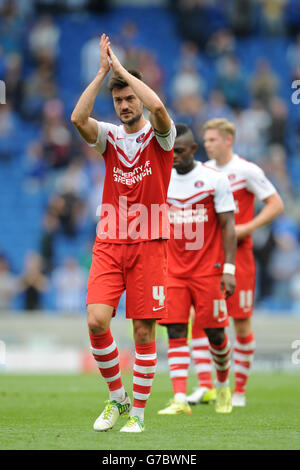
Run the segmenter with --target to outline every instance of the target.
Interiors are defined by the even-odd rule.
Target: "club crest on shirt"
[[[144,132],[142,135],[141,133],[141,135],[137,137],[136,141],[137,143],[141,143],[143,141],[145,134]]]
[[[194,184],[195,187],[197,188],[201,188],[204,184],[204,182],[202,181],[196,181]]]
[[[228,179],[231,181],[235,179],[236,177],[236,175],[234,174],[230,174],[229,176],[228,174]]]

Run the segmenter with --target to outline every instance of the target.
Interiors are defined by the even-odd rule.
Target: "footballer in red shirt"
[[[204,328],[209,339],[210,349],[217,371],[216,385],[217,389],[216,412],[227,413],[231,411],[231,398],[228,380],[230,361],[230,346],[226,330],[228,323],[225,298],[233,294],[235,286],[234,270],[235,266],[236,237],[234,227],[234,202],[228,179],[223,173],[193,159],[197,147],[191,130],[184,124],[176,125],[177,135],[174,148],[174,163],[168,193],[169,217],[171,229],[171,235],[168,245],[168,289],[167,294],[168,318],[160,320],[159,323],[167,327],[169,341],[168,360],[174,396],[169,407],[159,411],[159,415],[187,413],[192,413],[186,399],[186,385],[190,355],[187,340],[188,325],[191,305],[195,310],[195,323],[198,328]]]
[[[204,144],[209,160],[206,165],[212,168],[222,171],[228,178],[235,202],[235,220],[238,243],[236,255],[236,289],[234,294],[226,300],[228,315],[233,318],[236,334],[233,353],[233,357],[235,373],[235,382],[233,398],[233,406],[246,406],[246,385],[254,355],[255,347],[255,340],[251,324],[251,318],[253,310],[256,270],[252,247],[251,234],[257,229],[269,223],[283,211],[283,203],[276,190],[259,166],[239,156],[233,152],[233,146],[235,134],[235,126],[230,122],[224,119],[214,119],[207,122],[204,126]],[[189,404],[195,404],[203,401],[203,393],[212,388],[211,373],[211,362],[207,354],[208,346],[206,335],[197,329],[194,324],[192,335],[193,357],[199,381],[199,387],[188,398]],[[254,209],[255,197],[265,204],[262,210],[254,217]]]
[[[167,191],[173,162],[173,151],[176,129],[159,97],[142,81],[139,71],[128,72],[121,64],[111,49],[109,37],[103,34],[100,40],[100,68],[95,78],[82,94],[72,114],[72,122],[83,138],[104,157],[106,172],[101,209],[101,216],[94,245],[87,292],[87,310],[91,349],[100,371],[109,389],[110,398],[94,425],[95,431],[106,431],[114,426],[119,416],[130,411],[130,417],[120,432],[144,432],[144,409],[150,393],[157,362],[155,334],[156,319],[166,317],[167,243],[169,236],[169,226],[166,204]],[[133,377],[133,406],[123,386],[121,377],[118,350],[110,329],[110,322],[116,311],[119,299],[126,289],[126,317],[132,319],[135,345],[135,359]],[[121,122],[119,126],[109,123],[97,121],[90,116],[95,100],[104,80],[111,68],[114,73],[109,82],[116,113]],[[149,112],[149,121],[143,116],[143,105]]]

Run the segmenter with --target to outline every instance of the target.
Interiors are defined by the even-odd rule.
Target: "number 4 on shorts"
[[[163,306],[164,304],[165,299],[164,290],[164,286],[153,286],[153,299],[159,301],[159,306]]]

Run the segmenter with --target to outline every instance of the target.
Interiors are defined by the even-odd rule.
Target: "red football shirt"
[[[235,221],[236,225],[250,222],[254,216],[254,211],[255,197],[262,201],[276,192],[276,190],[270,181],[266,177],[262,169],[258,167],[255,163],[250,162],[234,154],[231,160],[226,164],[222,166],[218,166],[215,159],[206,162],[206,165],[220,170],[226,174],[229,180],[230,186],[233,193],[235,204]],[[246,236],[238,245],[238,249],[244,248],[246,249],[252,247],[252,243],[251,236]]]
[[[221,228],[216,214],[224,212],[234,211],[234,201],[228,180],[222,172],[210,168],[197,161],[194,169],[185,175],[178,174],[173,168],[170,182],[167,201],[169,206],[169,216],[171,228],[171,237],[168,243],[168,274],[172,277],[188,278],[214,275],[222,272],[224,257]]]
[[[104,242],[115,243],[130,243],[162,238],[169,238],[169,225],[168,221],[166,199],[173,161],[173,150],[176,134],[176,129],[173,121],[169,131],[164,134],[156,132],[149,122],[138,132],[131,134],[126,133],[123,125],[118,126],[110,123],[98,122],[98,135],[97,142],[93,145],[103,156],[106,167],[106,172],[101,209],[101,216],[96,235]]]

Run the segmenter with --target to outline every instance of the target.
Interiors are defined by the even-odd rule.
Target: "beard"
[[[120,116],[120,121],[124,124],[128,126],[132,126],[133,125],[141,119],[142,115],[142,113],[139,114],[133,117],[128,121],[124,120],[123,121],[121,117]]]
[[[192,160],[188,160],[184,162],[179,163],[179,165],[173,165],[173,166],[178,174],[185,174],[192,170],[194,168],[195,164],[195,162],[193,158]]]

